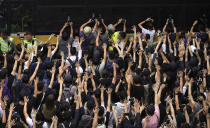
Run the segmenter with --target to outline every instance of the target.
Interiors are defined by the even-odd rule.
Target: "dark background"
[[[174,1],[170,0],[5,0],[1,5],[1,12],[4,17],[4,19],[0,21],[6,24],[8,30],[12,32],[22,31],[31,31],[35,34],[48,34],[53,32],[57,33],[63,25],[66,20],[67,22],[67,16],[70,16],[74,24],[75,28],[79,29],[80,25],[87,21],[91,17],[93,12],[97,17],[100,13],[104,19],[106,24],[112,23],[116,23],[118,18],[122,17],[127,19],[127,27],[128,33],[132,25],[136,25],[141,21],[150,16],[154,18],[155,22],[154,22],[156,29],[161,29],[165,23],[167,17],[171,14],[175,20],[175,25],[177,26],[178,30],[183,29],[190,29],[191,26],[194,20],[200,18],[204,13],[209,19],[210,13],[210,0],[178,0]],[[22,23],[22,19],[24,16],[24,23]],[[122,29],[122,25],[118,27]]]

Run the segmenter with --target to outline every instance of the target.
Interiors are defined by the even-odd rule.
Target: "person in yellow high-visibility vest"
[[[38,44],[43,44],[42,41],[39,40],[35,38],[33,38],[33,36],[31,32],[27,32],[26,35],[26,37],[23,41],[24,46],[25,46],[27,54],[28,52],[29,54],[32,48],[35,49],[36,49],[37,44],[40,43]]]
[[[114,24],[109,24],[107,28],[108,30],[108,36],[110,43],[114,43],[118,42],[118,36],[120,32],[118,30],[117,32],[115,31],[118,24],[119,25],[122,21],[124,23],[123,28],[123,32],[126,32],[126,22],[125,18],[124,21],[121,17],[121,19],[119,19],[117,23],[113,25]],[[109,49],[110,50],[112,51],[113,49],[112,44],[110,44]]]
[[[8,37],[9,33],[8,35],[8,32],[4,31],[1,32],[0,41],[0,46],[1,52],[8,53],[10,53],[14,51],[15,50],[15,46],[14,39],[12,37]]]

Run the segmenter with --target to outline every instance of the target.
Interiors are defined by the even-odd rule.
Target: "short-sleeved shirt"
[[[160,115],[160,113],[159,106],[155,106],[155,110],[154,115],[150,117],[150,120],[147,126],[149,128],[157,128],[159,123]],[[145,117],[142,121],[142,127],[144,127],[145,121],[146,118]]]
[[[151,31],[147,29],[143,28],[142,29],[142,33],[145,34],[149,34],[150,36],[150,42],[153,42],[155,33],[155,30],[151,30]]]
[[[83,49],[90,44],[93,39],[95,40],[95,37],[93,33],[91,32],[87,37],[82,30],[81,32],[80,30],[80,32],[79,36],[84,38],[84,42],[82,44],[82,49]]]

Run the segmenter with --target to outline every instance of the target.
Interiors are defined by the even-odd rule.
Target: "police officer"
[[[29,53],[31,52],[29,51],[33,48],[34,49],[36,49],[36,47],[39,42],[39,44],[43,43],[39,40],[35,38],[33,38],[33,36],[31,32],[27,32],[26,35],[26,39],[23,40],[23,43],[26,49],[26,52]]]
[[[6,53],[12,53],[15,49],[15,43],[13,38],[12,37],[8,37],[9,33],[7,31],[3,30],[0,35],[0,46],[1,52]]]

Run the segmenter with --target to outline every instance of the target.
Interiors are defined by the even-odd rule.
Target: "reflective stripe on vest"
[[[9,47],[7,42],[5,42],[5,40],[1,37],[0,37],[1,51],[6,52],[10,51],[9,50]]]
[[[38,42],[34,39],[36,38],[32,39],[34,40],[34,44],[31,44],[33,43],[26,40],[23,41],[24,45],[27,45],[27,47],[26,51],[29,52],[30,52],[31,48],[34,48],[35,50],[36,46],[36,42]]]

